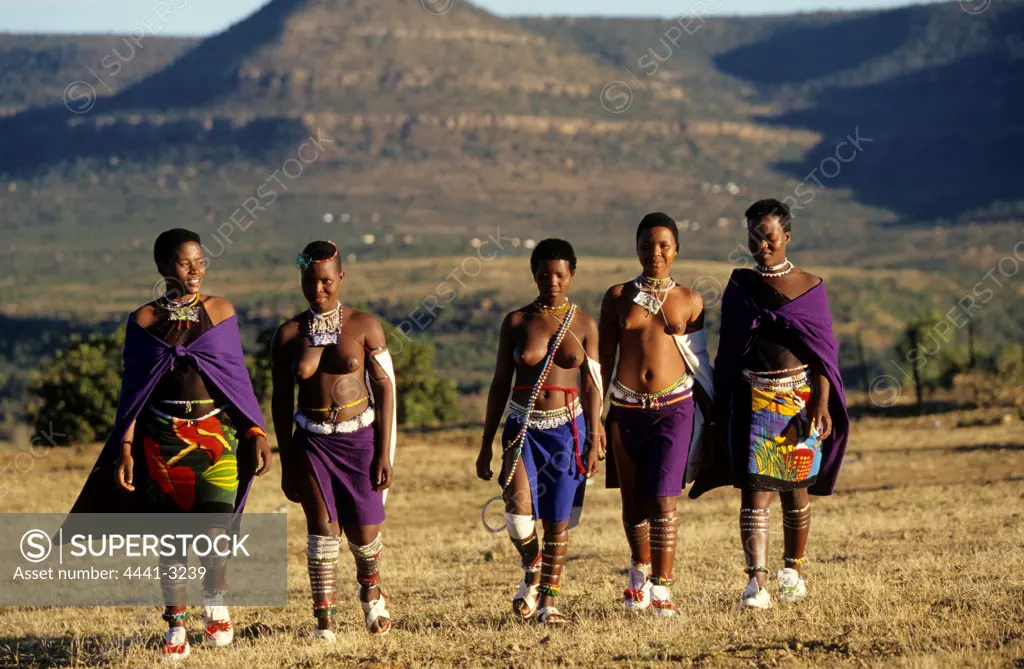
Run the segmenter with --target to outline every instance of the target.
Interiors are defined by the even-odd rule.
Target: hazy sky
[[[151,34],[178,35],[205,35],[219,31],[258,8],[266,0],[0,0],[0,32],[56,32],[127,33],[133,29],[142,29]],[[919,0],[572,0],[476,0],[475,4],[501,15],[598,15],[675,17],[691,13],[698,2],[709,8],[719,7],[711,15],[762,14],[837,9],[882,8],[923,3]],[[160,19],[154,11],[162,3],[168,8]],[[454,12],[464,0],[455,0]],[[434,7],[441,0],[431,0]]]

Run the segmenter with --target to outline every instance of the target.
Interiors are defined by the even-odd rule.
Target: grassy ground
[[[744,580],[736,526],[738,499],[734,490],[717,490],[698,501],[682,500],[674,595],[682,615],[673,620],[626,616],[619,603],[629,557],[620,524],[617,491],[591,485],[581,526],[572,533],[562,606],[574,624],[556,631],[517,622],[510,616],[510,599],[521,573],[507,536],[486,534],[479,522],[480,506],[496,489],[472,477],[476,433],[450,431],[402,438],[396,462],[396,485],[388,501],[383,572],[395,628],[383,641],[363,632],[350,560],[342,563],[338,644],[330,648],[312,646],[308,637],[313,627],[304,558],[304,526],[298,506],[289,505],[289,605],[285,608],[235,608],[236,644],[218,652],[195,645],[188,666],[265,668],[376,665],[540,666],[554,664],[651,666],[668,662],[700,667],[857,667],[1024,667],[1024,504],[1024,426],[1020,422],[956,429],[958,414],[918,418],[857,420],[836,495],[815,499],[807,575],[810,597],[798,605],[777,604],[771,611],[739,613],[735,608]],[[0,667],[149,666],[157,656],[163,628],[157,608],[58,608],[50,609],[0,609]],[[11,479],[0,507],[7,512],[65,512],[94,460],[96,449],[56,452],[37,458],[19,483]],[[284,504],[274,474],[256,486],[249,509],[269,513]],[[771,568],[781,563],[781,516],[776,505],[772,520]],[[9,464],[20,451],[12,445],[0,450],[0,463]],[[200,628],[192,622],[194,643]]]

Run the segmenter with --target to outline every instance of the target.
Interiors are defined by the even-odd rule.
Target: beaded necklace
[[[194,293],[188,301],[180,302],[168,297],[165,292],[157,301],[157,306],[169,312],[169,320],[172,322],[177,322],[177,329],[181,329],[183,325],[187,328],[193,322],[197,323],[200,321],[199,308],[199,295]]]
[[[342,329],[342,305],[339,301],[333,310],[323,313],[314,312],[311,306],[308,311],[309,321],[309,330],[313,346],[319,347],[338,344],[340,333]]]
[[[538,311],[547,314],[555,316],[565,313],[570,307],[570,302],[568,301],[557,307],[551,307],[546,305],[541,302],[539,297],[533,302]]]
[[[670,276],[662,279],[647,277],[641,274],[632,281],[638,292],[633,301],[641,306],[651,314],[659,314],[669,293],[676,284]]]
[[[533,387],[528,401],[526,405],[525,419],[516,437],[504,448],[503,452],[512,448],[516,449],[515,456],[507,479],[502,485],[503,492],[511,482],[523,449],[524,438],[529,424],[529,418],[534,409],[538,397],[542,387],[553,365],[555,354],[562,342],[577,310],[577,306],[570,303],[566,316],[562,321],[560,326],[550,343],[547,357],[539,376]]]
[[[764,266],[756,264],[754,269],[761,276],[770,278],[783,276],[791,272],[795,267],[787,258],[782,263],[771,266]]]

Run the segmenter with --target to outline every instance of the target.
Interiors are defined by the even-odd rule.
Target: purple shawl
[[[254,425],[264,428],[263,417],[246,369],[236,315],[232,315],[184,346],[171,346],[132,320],[128,320],[123,355],[124,367],[115,424],[93,469],[70,513],[122,513],[135,511],[134,495],[120,490],[114,480],[116,465],[119,459],[121,441],[131,423],[136,420],[162,376],[172,368],[177,358],[185,357],[192,360],[206,382],[211,383],[230,401],[234,408]],[[252,481],[254,466],[251,453],[241,448],[238,456],[239,483],[236,512],[242,511]],[[146,469],[143,455],[136,444],[135,465],[133,480],[137,493],[144,482]]]
[[[776,310],[760,309],[747,292],[736,280],[731,278],[723,297],[719,346],[714,365],[714,384],[717,407],[728,406],[735,383],[740,380],[741,361],[756,340],[758,327],[763,323],[773,321],[790,331],[817,359],[831,387],[828,405],[833,426],[831,435],[822,444],[822,463],[818,480],[808,489],[811,494],[822,496],[830,495],[834,490],[849,434],[849,422],[842,379],[839,370],[838,343],[833,334],[831,315],[826,290],[823,282]],[[688,496],[695,498],[713,488],[733,483],[729,454],[719,452],[698,475]]]

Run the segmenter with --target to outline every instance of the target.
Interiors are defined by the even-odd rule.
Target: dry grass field
[[[383,640],[369,637],[362,628],[350,559],[341,572],[339,640],[333,647],[313,646],[302,515],[297,506],[288,505],[289,543],[287,608],[235,608],[236,643],[216,651],[195,644],[187,666],[261,669],[348,666],[541,666],[546,665],[744,667],[1024,667],[1024,426],[1019,422],[957,429],[958,413],[918,418],[865,418],[857,421],[836,495],[814,500],[807,575],[810,597],[795,606],[777,602],[771,611],[738,613],[736,606],[744,580],[736,526],[738,498],[733,490],[718,490],[697,501],[682,499],[674,595],[682,615],[672,620],[628,616],[619,603],[628,555],[620,524],[617,491],[603,489],[603,479],[590,487],[581,526],[572,532],[562,605],[573,624],[556,630],[513,620],[509,601],[520,576],[515,553],[505,534],[489,535],[480,525],[480,506],[496,489],[472,477],[477,435],[466,430],[402,436],[396,462],[396,484],[388,501],[383,572],[395,629]],[[164,627],[155,608],[0,608],[0,667],[146,667],[155,663]],[[7,480],[9,491],[0,506],[5,512],[63,512],[69,507],[97,452],[95,448],[54,452],[36,459],[20,481]],[[275,472],[256,486],[249,509],[269,513],[284,504]],[[774,570],[781,561],[781,513],[775,508],[770,554]],[[21,452],[15,445],[0,450],[3,466]],[[198,641],[201,627],[192,619],[192,640]]]

